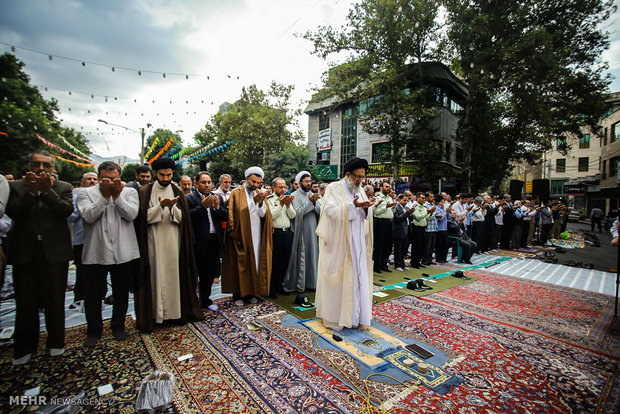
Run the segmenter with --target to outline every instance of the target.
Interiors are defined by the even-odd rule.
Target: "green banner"
[[[338,180],[338,165],[316,165],[315,168],[314,178],[325,181],[330,180]]]

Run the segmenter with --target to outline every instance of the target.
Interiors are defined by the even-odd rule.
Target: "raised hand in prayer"
[[[178,196],[174,198],[170,199],[162,199],[161,195],[160,197],[159,195],[159,201],[160,205],[162,208],[174,206],[177,202],[179,198]]]
[[[260,190],[256,191],[253,197],[255,203],[258,204],[262,204],[262,203],[267,195],[267,192],[265,191]]]
[[[214,205],[215,200],[213,199],[218,199],[218,203],[219,202],[219,198],[218,197],[214,195],[210,195],[206,196],[202,195],[202,204],[205,209],[210,208],[208,207],[213,207]]]
[[[108,178],[102,178],[99,183],[99,189],[103,198],[107,201],[113,193],[112,184],[111,180]]]
[[[36,195],[38,193],[39,189],[38,178],[36,174],[32,172],[28,171],[23,178],[24,185],[27,187],[30,192]]]
[[[386,208],[390,208],[395,206],[396,204],[395,200],[394,202],[389,202],[386,204]]]
[[[435,211],[436,207],[434,204],[433,207],[429,209],[427,209],[427,211],[429,214]]]
[[[121,192],[124,187],[124,183],[121,180],[121,179],[117,177],[110,181],[110,193],[114,200],[115,200],[119,197]]]
[[[319,199],[320,195],[318,194],[312,194],[309,196],[309,200],[313,203],[314,203]]]
[[[53,183],[54,178],[48,173],[46,172],[41,172],[37,177],[37,182],[39,187],[39,191],[43,193],[47,193],[51,187]]]
[[[215,195],[214,194],[213,208],[216,210],[218,210],[220,206],[220,200],[219,196]]]
[[[353,201],[356,207],[366,209],[372,205],[375,201],[375,197],[373,197],[370,199],[366,201],[359,201],[359,195],[356,195]]]

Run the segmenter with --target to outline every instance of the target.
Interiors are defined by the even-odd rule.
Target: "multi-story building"
[[[573,135],[556,139],[552,149],[543,154],[542,165],[543,169],[542,176],[550,180],[550,192],[552,196],[569,198],[569,205],[577,209],[582,209],[587,214],[593,207],[598,206],[607,212],[618,207],[618,163],[620,159],[620,93],[615,93],[606,101],[613,106],[601,120],[601,135],[597,135],[586,129],[578,136]]]
[[[380,133],[364,130],[357,116],[363,109],[359,102],[340,102],[335,96],[321,100],[311,100],[304,112],[309,115],[308,134],[308,143],[311,162],[316,163],[320,179],[327,180],[337,179],[342,174],[342,166],[350,159],[356,156],[367,159],[370,165],[367,175],[367,183],[377,186],[382,181],[392,181],[391,148],[388,137]],[[438,160],[458,171],[463,161],[463,149],[455,139],[461,111],[468,92],[464,83],[453,74],[447,66],[436,62],[424,62],[423,67],[425,81],[434,89],[438,114],[433,123],[435,134],[435,143],[442,151],[442,160]],[[405,161],[401,164],[399,174],[405,185],[414,190],[431,189],[431,184],[423,182],[422,178],[416,175],[415,160],[410,158],[406,150]],[[442,191],[456,191],[457,182],[454,177],[446,177],[442,182]],[[432,187],[437,189],[437,184],[433,183]]]
[[[615,92],[607,102],[612,106],[601,121],[602,132],[603,136],[601,141],[600,154],[601,163],[600,168],[600,196],[604,203],[604,212],[619,211],[620,187],[620,92]]]

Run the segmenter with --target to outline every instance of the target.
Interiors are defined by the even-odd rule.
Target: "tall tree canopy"
[[[342,102],[352,101],[360,104],[359,117],[362,124],[367,131],[385,134],[390,140],[394,178],[398,178],[399,164],[403,161],[406,147],[409,153],[406,158],[421,161],[419,166],[424,173],[431,174],[433,161],[440,159],[440,153],[435,150],[432,139],[435,133],[430,122],[437,114],[430,90],[423,80],[424,76],[421,62],[434,59],[435,45],[440,43],[441,26],[438,19],[439,1],[433,0],[366,0],[353,6],[347,17],[348,23],[341,31],[330,27],[321,27],[315,32],[307,32],[304,37],[314,43],[314,52],[324,59],[337,54],[346,54],[346,62],[331,69],[325,80],[325,89],[316,97],[320,98],[330,94],[336,94]]]
[[[90,151],[83,136],[71,128],[63,128],[53,112],[58,110],[57,102],[53,99],[45,100],[37,88],[31,85],[29,77],[23,70],[24,64],[16,59],[14,55],[7,53],[0,55],[0,132],[5,133],[0,135],[0,173],[14,173],[18,178],[26,171],[27,157],[32,151],[42,149],[59,156],[79,162],[83,161],[61,153],[47,146],[36,137],[35,133],[64,149],[76,153],[67,144],[67,142],[84,154],[89,155]],[[80,179],[83,173],[93,169],[75,165],[71,163],[56,159],[57,171],[61,180],[76,181]]]
[[[606,65],[601,59],[601,54],[608,46],[608,34],[601,30],[601,25],[615,9],[612,0],[560,0],[538,1],[533,0],[505,1],[472,0],[465,2],[458,0],[447,0],[447,4],[450,41],[456,52],[454,66],[463,76],[469,87],[469,95],[462,124],[459,128],[459,137],[463,142],[466,171],[463,178],[465,190],[479,190],[492,185],[496,190],[513,162],[522,159],[530,161],[535,154],[551,148],[554,140],[567,134],[579,135],[586,125],[596,132],[599,119],[605,109],[604,96],[610,81],[603,73]]]
[[[294,116],[300,112],[289,110],[290,96],[294,87],[273,82],[267,92],[260,90],[254,85],[242,89],[241,97],[224,112],[220,112],[213,116],[207,124],[195,135],[195,139],[203,145],[218,146],[233,141],[235,143],[225,150],[216,152],[207,156],[210,163],[210,172],[216,177],[223,173],[231,174],[236,182],[243,179],[244,170],[253,165],[265,166],[272,154],[277,154],[283,150],[286,144],[301,138],[301,132],[295,129],[297,125]]]

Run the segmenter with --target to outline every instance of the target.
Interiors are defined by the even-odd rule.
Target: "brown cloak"
[[[272,247],[273,223],[268,204],[264,201],[266,208],[265,217],[261,219],[262,226],[261,241],[261,250],[259,258],[258,274],[256,270],[255,256],[252,239],[250,219],[245,190],[243,184],[231,192],[228,205],[229,211],[228,220],[225,235],[225,245],[222,270],[222,293],[236,293],[243,297],[248,295],[259,296],[264,296],[269,294],[272,263]]]
[[[179,197],[177,205],[182,212],[181,233],[181,243],[179,259],[179,272],[181,312],[181,322],[204,320],[204,317],[197,294],[197,272],[193,246],[194,238],[190,216],[185,196],[175,185],[171,183],[174,195]],[[154,318],[152,304],[150,269],[148,253],[147,211],[149,207],[153,183],[140,187],[139,194],[140,207],[137,221],[137,232],[140,251],[140,268],[134,286],[135,300],[136,326],[142,332],[151,332],[154,327]]]

